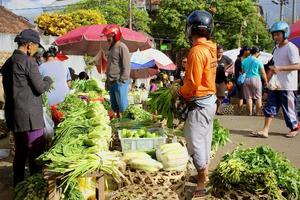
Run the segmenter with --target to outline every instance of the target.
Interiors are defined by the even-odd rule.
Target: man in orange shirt
[[[191,13],[187,19],[186,33],[192,46],[188,54],[184,84],[177,92],[181,96],[184,98],[188,106],[189,110],[185,124],[184,131],[185,136],[189,153],[193,159],[194,164],[199,175],[195,177],[197,181],[197,187],[193,197],[199,197],[207,195],[205,185],[208,180],[208,168],[210,157],[213,128],[213,120],[216,110],[215,81],[217,60],[217,45],[210,40],[210,38],[213,26],[213,19],[210,13],[205,11],[195,11]]]

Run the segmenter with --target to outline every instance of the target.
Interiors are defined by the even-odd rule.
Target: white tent
[[[239,56],[240,49],[233,49],[231,50],[225,51],[224,54],[225,55],[232,59],[233,63],[234,63],[237,58],[238,54]],[[260,60],[265,64],[272,58],[272,54],[264,52],[260,52],[260,56],[257,58]]]

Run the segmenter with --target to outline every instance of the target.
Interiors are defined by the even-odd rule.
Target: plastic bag
[[[54,136],[54,122],[50,116],[48,115],[47,110],[46,108],[43,108],[43,117],[45,126],[44,131],[44,135],[47,141],[48,140],[52,140],[52,139]]]
[[[267,88],[270,90],[279,90],[281,88],[281,84],[280,83],[277,75],[275,74],[273,74],[273,75],[269,81],[267,85]]]

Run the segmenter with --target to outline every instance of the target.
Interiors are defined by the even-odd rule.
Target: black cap
[[[26,29],[24,30],[16,36],[15,40],[13,41],[18,42],[32,42],[36,44],[40,44],[38,45],[43,48],[41,44],[40,43],[40,38],[38,32],[34,30],[30,29]]]

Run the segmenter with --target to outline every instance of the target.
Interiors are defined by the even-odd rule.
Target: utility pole
[[[293,0],[292,11],[293,12],[292,15],[292,24],[296,22],[296,0]]]
[[[131,31],[132,27],[132,0],[129,0],[129,7],[128,5],[129,11],[129,28]]]
[[[280,0],[280,21],[283,21],[283,11],[284,13],[283,6],[283,2],[284,1]]]
[[[271,1],[277,5],[279,4],[280,6],[280,21],[284,20],[283,19],[284,11],[284,7],[283,6],[287,4],[288,4],[288,0],[273,0]]]

